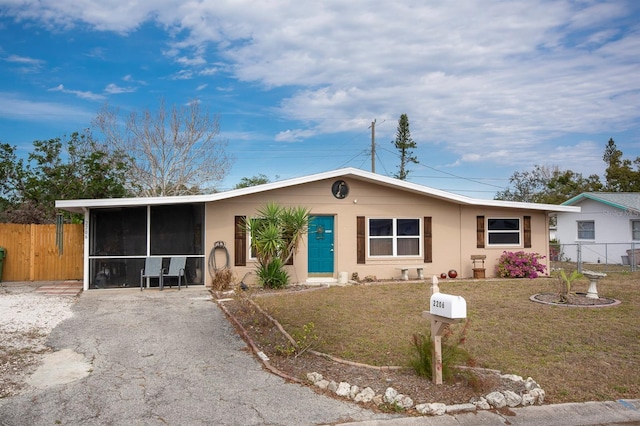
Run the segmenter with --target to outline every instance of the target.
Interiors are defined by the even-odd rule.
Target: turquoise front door
[[[334,220],[333,216],[312,216],[310,223],[308,237],[308,271],[310,275],[314,274],[317,276],[333,276],[334,268]]]

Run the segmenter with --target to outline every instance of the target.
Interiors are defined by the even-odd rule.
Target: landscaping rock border
[[[345,382],[337,382],[324,378],[322,374],[315,372],[307,374],[308,382],[322,390],[328,390],[340,397],[363,403],[372,402],[377,405],[392,405],[399,409],[406,410],[414,409],[422,415],[441,415],[475,411],[480,410],[499,409],[507,407],[512,408],[519,406],[543,405],[545,397],[545,392],[530,376],[525,380],[520,376],[501,373],[500,378],[514,381],[523,385],[525,392],[521,394],[508,390],[492,392],[484,396],[472,399],[469,403],[448,405],[436,402],[419,404],[415,405],[411,398],[397,392],[393,387],[388,387],[383,395],[377,394],[369,387],[362,389],[355,385]]]

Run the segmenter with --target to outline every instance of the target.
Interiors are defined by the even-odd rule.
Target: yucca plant
[[[263,287],[268,288],[277,289],[287,287],[289,280],[289,275],[283,267],[284,266],[282,262],[279,258],[274,258],[271,262],[265,265],[261,265],[258,267],[257,276]]]
[[[258,279],[265,288],[279,288],[288,285],[289,276],[283,268],[297,250],[302,236],[308,232],[309,220],[309,209],[302,207],[283,207],[276,203],[270,202],[258,210],[256,217],[245,220],[245,228],[251,235],[252,248],[258,261]]]

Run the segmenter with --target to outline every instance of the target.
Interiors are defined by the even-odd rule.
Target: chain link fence
[[[580,273],[584,269],[602,272],[634,272],[639,269],[640,259],[640,243],[578,243],[572,244],[550,243],[550,264],[552,268],[577,269]]]

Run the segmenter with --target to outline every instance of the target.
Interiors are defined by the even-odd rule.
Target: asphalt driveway
[[[83,292],[73,310],[74,314],[55,328],[49,337],[48,345],[59,351],[74,352],[83,356],[89,364],[90,374],[65,384],[57,384],[41,389],[32,389],[25,394],[0,400],[0,425],[7,425],[121,425],[307,425],[383,419],[390,417],[363,409],[354,404],[323,396],[304,386],[289,383],[265,371],[248,350],[204,288],[190,288],[181,290],[143,291],[129,289],[92,291]]]

